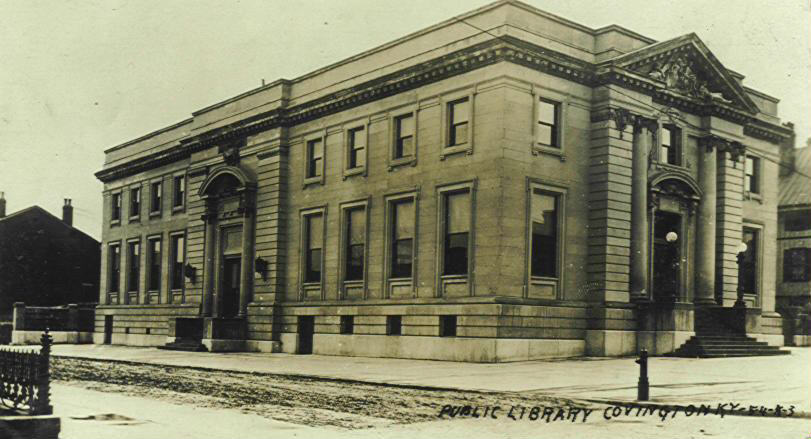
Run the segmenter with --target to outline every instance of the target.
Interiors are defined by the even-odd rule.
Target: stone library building
[[[490,362],[587,355],[610,356],[633,354],[644,348],[655,354],[674,353],[696,338],[738,324],[751,339],[782,345],[780,317],[775,311],[778,166],[781,145],[793,140],[793,128],[778,118],[778,99],[744,85],[744,74],[727,69],[695,33],[659,42],[616,25],[593,29],[513,0],[501,0],[294,79],[280,79],[192,113],[189,118],[106,150],[104,168],[95,175],[104,183],[102,266],[94,342],[211,351],[250,351]]]

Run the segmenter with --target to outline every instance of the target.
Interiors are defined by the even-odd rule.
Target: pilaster
[[[739,162],[742,153],[736,142],[726,142],[721,144],[718,155],[718,184],[716,234],[716,284],[715,293],[719,303],[725,306],[732,306],[737,298],[738,272],[737,256],[742,238],[743,194],[743,164]]]

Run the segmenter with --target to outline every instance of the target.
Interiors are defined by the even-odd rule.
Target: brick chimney
[[[71,199],[67,198],[64,199],[63,212],[62,219],[67,225],[72,226],[73,216],[73,208],[71,204]]]
[[[4,197],[4,192],[0,192],[0,218],[4,218],[6,215],[6,201]]]

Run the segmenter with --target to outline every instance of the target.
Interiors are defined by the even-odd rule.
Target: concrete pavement
[[[635,401],[639,369],[632,358],[584,358],[491,364],[392,359],[256,353],[199,353],[168,351],[148,348],[102,345],[54,345],[53,354],[59,356],[274,374],[300,375],[388,384],[489,391],[532,393],[598,401]],[[795,412],[811,413],[811,374],[807,373],[811,360],[811,348],[789,348],[793,353],[788,356],[727,358],[722,359],[650,358],[649,365],[651,402],[675,405],[733,403],[771,407],[795,405]]]

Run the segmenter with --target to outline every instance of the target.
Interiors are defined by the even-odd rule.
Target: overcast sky
[[[73,198],[75,225],[97,239],[101,233],[101,183],[92,175],[102,167],[104,149],[189,117],[191,112],[256,87],[265,79],[292,78],[486,4],[489,0],[366,0],[114,1],[0,0],[0,191],[5,192],[9,213],[37,204],[60,217],[63,198]],[[795,123],[800,145],[811,135],[811,95],[810,0],[673,0],[526,0],[530,4],[593,28],[615,23],[660,41],[695,31],[725,66],[746,76],[744,84],[781,99],[780,117]]]

